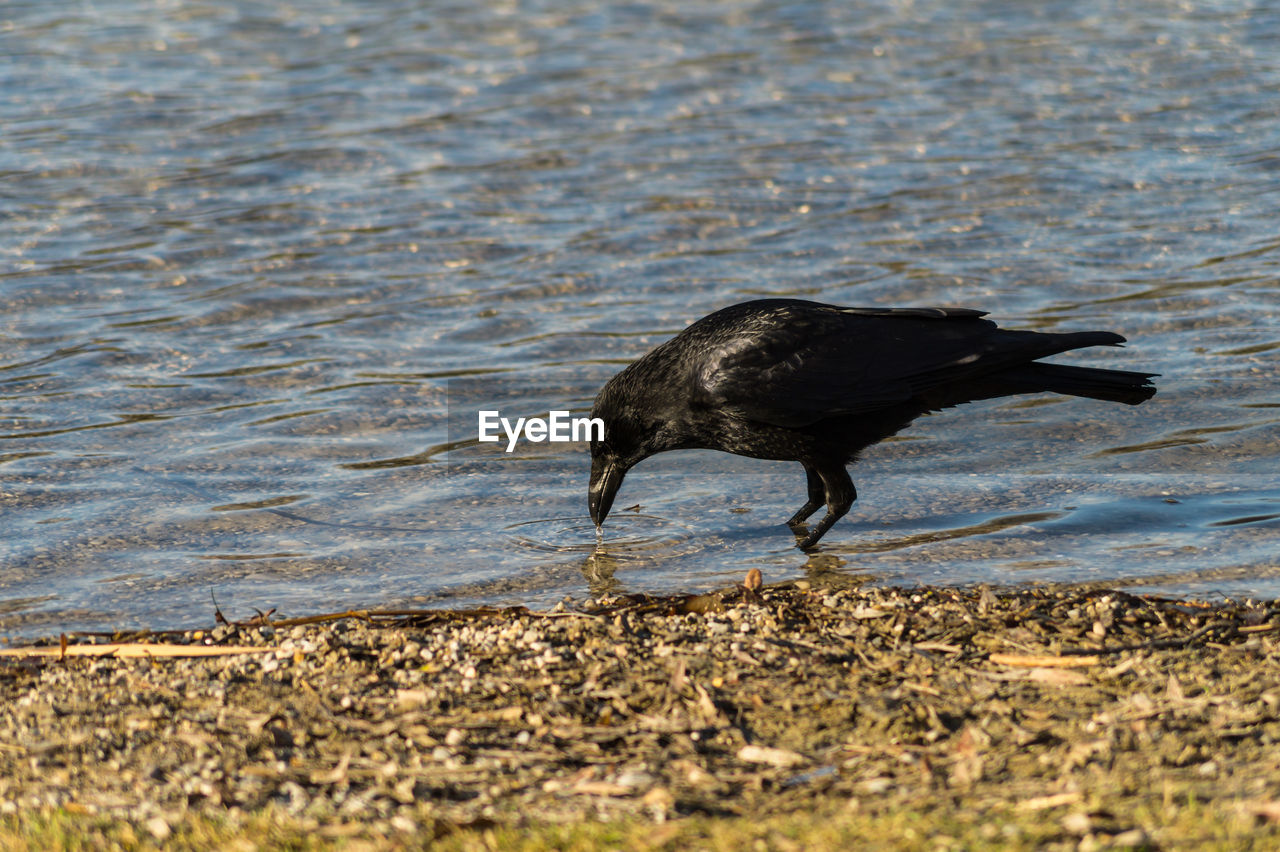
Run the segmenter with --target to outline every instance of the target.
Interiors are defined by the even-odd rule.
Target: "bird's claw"
[[[808,550],[815,547],[822,534],[821,532],[810,532],[807,524],[800,522],[791,524],[792,530],[797,539],[797,548],[804,550]]]

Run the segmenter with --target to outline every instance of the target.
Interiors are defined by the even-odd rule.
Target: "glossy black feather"
[[[1000,329],[980,311],[954,308],[849,308],[791,299],[766,299],[730,306],[701,319],[615,376],[598,395],[592,415],[605,422],[605,440],[593,445],[592,516],[601,523],[625,472],[644,457],[670,449],[707,448],[760,458],[799,460],[807,472],[810,502],[791,520],[797,524],[825,501],[829,514],[801,546],[812,546],[857,496],[843,467],[862,449],[897,432],[920,414],[977,399],[1049,391],[1136,404],[1155,394],[1151,374],[1039,363],[1037,359],[1086,346],[1123,344],[1125,338],[1107,331],[1051,333]]]

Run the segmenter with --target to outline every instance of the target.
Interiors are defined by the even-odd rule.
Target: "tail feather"
[[[1001,330],[995,339],[1003,351],[1016,356],[1016,360],[1026,362],[1078,349],[1096,346],[1119,346],[1127,341],[1124,337],[1113,332],[1101,331],[1061,332],[1040,332],[1021,330]]]
[[[1000,378],[1023,388],[1022,392],[1050,392],[1135,405],[1150,399],[1158,391],[1150,380],[1159,374],[1034,362],[1002,373]]]

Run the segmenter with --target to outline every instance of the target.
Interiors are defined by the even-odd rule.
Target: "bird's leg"
[[[836,522],[848,512],[857,496],[855,488],[845,466],[831,467],[817,471],[825,490],[827,513],[813,530],[798,543],[798,547],[806,550],[813,547]]]
[[[822,506],[825,501],[825,489],[821,479],[815,470],[806,463],[803,463],[807,479],[808,501],[786,522],[789,526],[793,527],[801,524]]]

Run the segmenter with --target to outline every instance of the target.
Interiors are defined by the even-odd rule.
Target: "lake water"
[[[767,581],[837,571],[888,584],[1090,582],[1181,596],[1280,596],[1280,96],[1280,11],[1231,3],[684,2],[137,2],[86,0],[73,3],[7,2],[0,18],[0,634],[212,624],[214,601],[232,619],[271,609],[293,616],[353,607],[552,603],[566,595],[717,587],[760,567]],[[808,558],[782,523],[805,499],[800,466],[689,452],[650,459],[628,476],[599,550],[586,511],[587,452],[581,444],[527,444],[511,455],[473,441],[476,406],[497,399],[506,414],[584,413],[600,384],[629,361],[714,308],[768,294],[858,305],[966,305],[1013,327],[1119,330],[1129,347],[1074,354],[1068,361],[1162,373],[1159,395],[1139,408],[1049,396],[979,403],[925,418],[854,466],[860,500]]]

